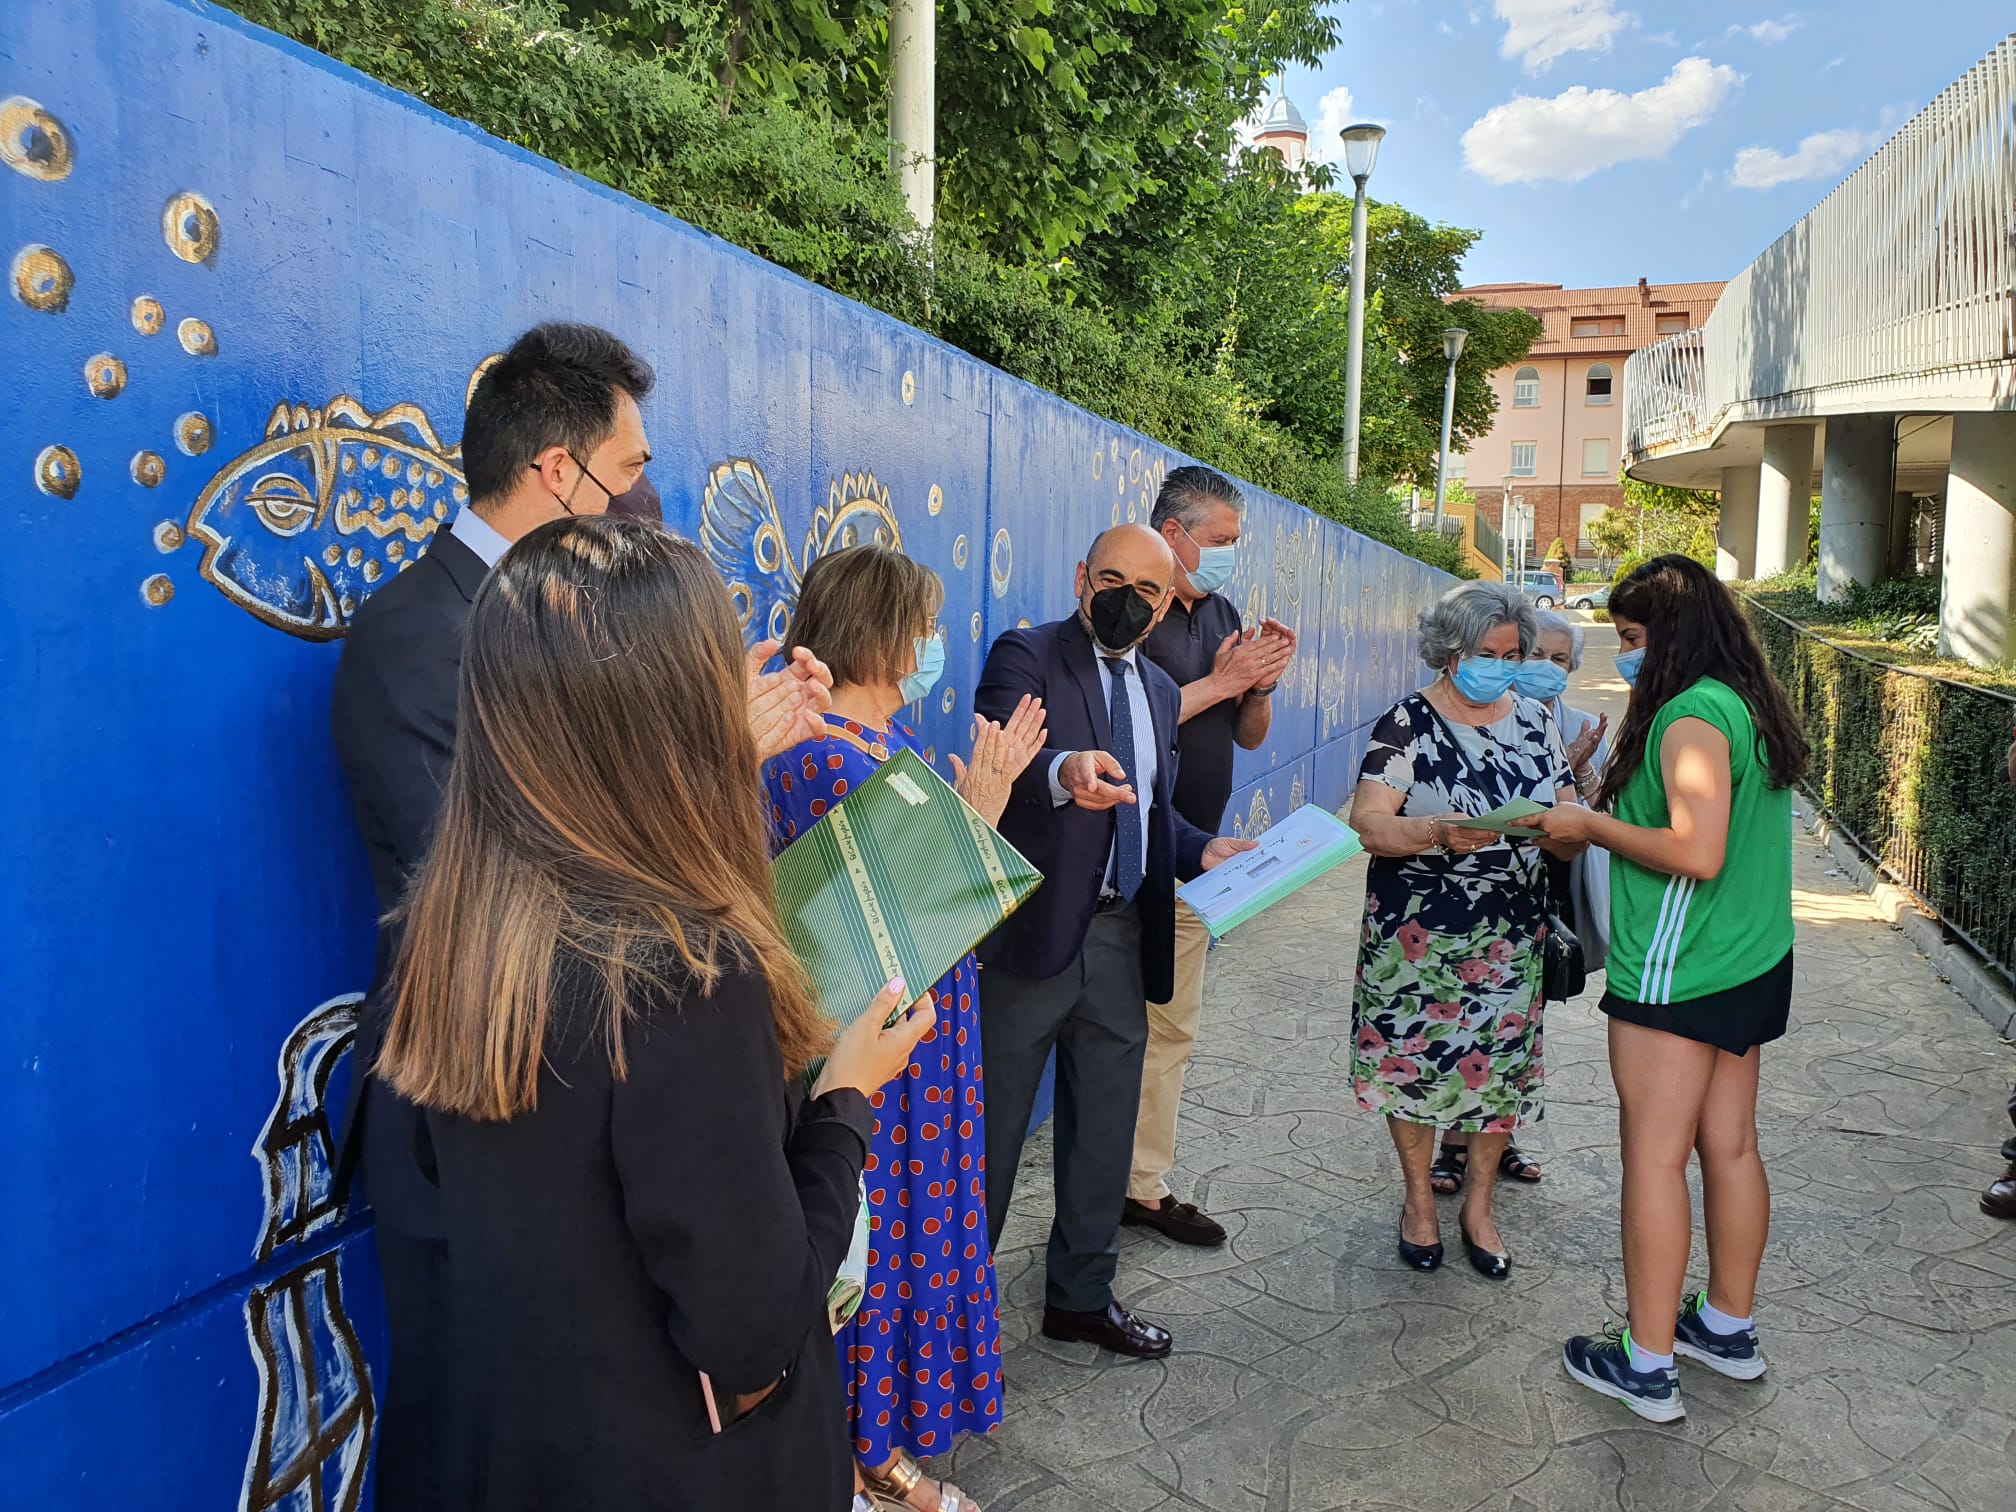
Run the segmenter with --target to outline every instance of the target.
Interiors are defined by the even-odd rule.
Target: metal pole
[[[1456,360],[1450,359],[1448,366],[1440,438],[1438,471],[1435,500],[1435,530],[1439,538],[1443,523],[1446,478],[1452,427],[1454,394],[1456,383]]]
[[[1348,314],[1348,337],[1346,411],[1344,446],[1344,472],[1347,485],[1355,485],[1359,476],[1359,445],[1366,266],[1367,218],[1366,177],[1356,178],[1352,220],[1352,238]]]
[[[913,219],[927,234],[933,227],[935,200],[935,0],[892,0],[890,11],[890,161]]]

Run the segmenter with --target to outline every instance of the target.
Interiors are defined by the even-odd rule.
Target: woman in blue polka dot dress
[[[992,1431],[1002,1411],[995,1284],[986,1226],[983,1091],[976,963],[970,954],[933,987],[940,1016],[901,1077],[873,1097],[877,1123],[865,1174],[870,1232],[865,1296],[855,1317],[836,1334],[861,1480],[880,1505],[929,1512],[978,1512],[976,1505],[950,1484],[925,1479],[913,1456],[942,1456],[962,1433]],[[821,557],[804,574],[791,639],[829,665],[835,682],[826,733],[771,760],[763,769],[775,827],[785,845],[805,833],[899,748],[920,749],[896,713],[928,695],[943,663],[943,641],[934,628],[944,593],[936,575],[897,552],[864,545]],[[1005,728],[978,720],[972,761],[952,760],[962,797],[990,822],[998,820],[1014,782],[1043,744],[1042,704],[1027,699]]]

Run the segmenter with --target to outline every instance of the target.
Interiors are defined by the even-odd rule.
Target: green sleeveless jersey
[[[1771,788],[1752,717],[1740,695],[1719,680],[1704,678],[1668,702],[1653,722],[1643,760],[1616,800],[1615,817],[1636,827],[1663,828],[1671,822],[1659,752],[1666,732],[1676,720],[1693,717],[1713,725],[1728,739],[1731,768],[1731,809],[1724,863],[1716,878],[1699,881],[1654,872],[1615,854],[1611,864],[1612,934],[1607,966],[1609,991],[1623,1000],[1659,1004],[1693,1000],[1752,981],[1775,968],[1792,948],[1790,791]]]

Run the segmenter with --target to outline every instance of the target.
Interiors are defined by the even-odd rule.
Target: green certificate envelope
[[[842,1026],[859,1016],[890,979],[900,975],[919,997],[1026,900],[1044,878],[913,751],[899,749],[869,778],[775,859],[773,875],[785,932],[810,974],[826,1014]]]

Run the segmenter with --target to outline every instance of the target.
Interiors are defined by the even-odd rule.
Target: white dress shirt
[[[494,569],[512,544],[465,503],[452,523],[451,532],[480,557],[488,568]]]
[[[1143,845],[1143,863],[1146,867],[1149,816],[1153,805],[1156,778],[1159,770],[1159,751],[1149,698],[1142,680],[1138,645],[1117,658],[1130,666],[1128,698],[1134,736],[1135,766],[1124,778],[1135,790]],[[1113,672],[1108,663],[1108,654],[1095,645],[1095,659],[1110,720]],[[1073,801],[1058,779],[1059,770],[1071,752],[1054,759],[1049,776],[1053,806],[1061,806]],[[1104,891],[1114,891],[1115,850],[1109,850]]]

